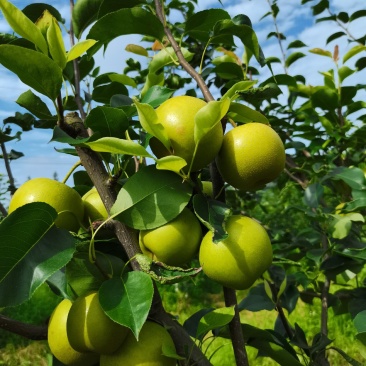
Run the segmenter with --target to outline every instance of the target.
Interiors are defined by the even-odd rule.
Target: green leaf
[[[333,58],[333,56],[331,52],[329,51],[318,48],[314,48],[310,50],[308,51],[310,52],[321,56],[330,57],[328,58]]]
[[[275,83],[278,85],[284,85],[291,86],[295,88],[297,87],[297,83],[295,78],[289,75],[285,74],[278,74],[269,78],[261,84],[267,85],[265,84]]]
[[[338,239],[343,239],[348,235],[350,231],[352,226],[352,222],[365,222],[364,217],[359,213],[351,213],[344,216],[335,215],[334,217],[334,221],[332,222],[333,228],[333,232],[332,234],[333,238]]]
[[[90,138],[79,139],[75,139],[71,137],[64,131],[58,126],[56,124],[55,128],[54,126],[53,135],[50,141],[55,141],[63,143],[67,143],[71,145],[80,145],[88,141]]]
[[[33,43],[41,50],[43,54],[48,55],[48,48],[47,43],[41,32],[37,26],[22,12],[10,2],[6,0],[0,0],[0,8],[2,11],[5,18],[14,32]]]
[[[16,101],[17,104],[26,109],[40,119],[52,119],[57,120],[57,117],[52,116],[52,115],[47,106],[41,99],[30,90],[28,90],[20,95]]]
[[[85,52],[97,43],[97,41],[92,39],[88,39],[88,40],[81,41],[75,44],[70,50],[67,54],[67,62],[68,62],[77,58],[84,54]]]
[[[228,217],[232,214],[231,208],[219,201],[208,198],[201,194],[196,194],[193,198],[193,204],[194,210],[196,214],[199,219],[209,230],[213,232],[213,241],[218,242],[227,238],[228,236],[225,227],[225,222]]]
[[[85,120],[85,123],[87,127],[92,129],[94,133],[97,132],[99,133],[101,137],[108,137],[125,138],[125,132],[129,126],[129,121],[126,115],[122,109],[105,106],[100,106],[92,109]]]
[[[187,20],[185,27],[185,33],[203,42],[207,42],[212,35],[215,24],[219,21],[225,19],[230,20],[230,16],[225,10],[221,9],[210,9],[198,12],[190,16]]]
[[[311,208],[317,208],[319,205],[319,203],[323,196],[324,190],[323,186],[321,184],[317,183],[313,183],[306,188],[304,194],[304,200],[307,205]]]
[[[121,83],[121,84],[130,86],[136,88],[137,86],[136,82],[133,79],[126,75],[122,74],[116,74],[112,73],[114,74],[109,74],[109,77],[111,81],[113,81]]]
[[[314,16],[317,15],[321,14],[325,9],[329,8],[329,0],[320,0],[316,5],[312,6]]]
[[[111,215],[118,214],[117,219],[121,221],[130,227],[140,230],[156,228],[175,218],[184,208],[188,203],[192,193],[192,188],[189,184],[182,182],[182,178],[173,172],[160,170],[151,165],[141,169],[128,180],[119,192],[117,199],[111,210]]]
[[[222,99],[229,98],[232,100],[236,99],[239,95],[238,96],[238,92],[244,91],[249,89],[254,85],[256,84],[256,81],[242,81],[235,83],[222,97]]]
[[[233,20],[227,19],[221,20],[216,23],[214,27],[214,37],[223,36],[223,35],[230,36],[237,36],[241,41],[246,48],[249,49],[256,59],[261,66],[264,66],[265,60],[263,53],[259,45],[257,37],[254,31],[250,26],[243,24],[236,24],[236,18],[231,19]]]
[[[220,328],[228,324],[233,318],[235,314],[234,306],[230,307],[225,307],[214,310],[208,313],[201,318],[198,326],[197,333],[196,337],[198,338],[211,330],[215,329]]]
[[[134,44],[128,44],[125,48],[126,51],[142,56],[148,57],[149,55],[147,49],[142,46]]]
[[[0,62],[5,67],[17,75],[24,83],[52,100],[55,100],[59,94],[62,86],[62,72],[60,68],[53,60],[39,52],[17,46],[9,45],[0,45]]]
[[[141,329],[146,320],[150,310],[154,291],[152,281],[149,275],[140,271],[133,271],[127,273],[121,278],[116,277],[106,281],[102,285],[99,290],[99,300],[103,309],[112,320],[131,329],[137,340]]]
[[[112,82],[110,83],[105,85],[101,85],[94,88],[92,95],[92,99],[97,102],[105,104],[110,104],[111,100],[112,97],[116,95],[121,94],[128,96],[128,91],[126,87],[122,84],[118,82]]]
[[[139,7],[137,7],[130,9],[122,9],[108,14],[99,19],[91,28],[88,34],[87,38],[97,40],[103,43],[107,43],[119,36],[131,34],[138,34],[153,37],[161,41],[165,35],[163,26],[156,16],[149,12]]]
[[[237,92],[239,93],[241,98],[249,103],[256,105],[261,104],[264,100],[268,100],[272,98],[276,98],[278,95],[282,93],[280,89],[276,84],[272,83],[256,88],[252,88],[242,92]]]
[[[164,263],[160,262],[152,261],[149,257],[142,254],[138,254],[134,257],[140,266],[142,271],[146,273],[156,281],[162,284],[172,284],[184,281],[190,279],[195,276],[200,272],[201,272],[202,268],[192,268],[184,269],[179,267],[169,266]]]
[[[366,332],[366,310],[365,310],[358,313],[353,320],[353,322],[358,333],[362,333]]]
[[[213,70],[213,72],[217,74],[220,78],[228,80],[242,80],[243,78],[243,71],[242,67],[235,63],[229,62],[223,62],[225,63],[218,64]]]
[[[279,299],[286,289],[287,285],[287,277],[286,275],[281,283],[277,296],[278,300]]]
[[[366,10],[360,10],[356,11],[352,14],[351,15],[349,19],[350,22],[361,17],[365,17],[366,15]]]
[[[19,112],[15,112],[15,116],[9,117],[5,119],[4,120],[4,124],[7,124],[12,123],[18,125],[24,131],[30,131],[33,127],[35,120],[34,122],[34,117],[30,114],[29,113],[25,113],[23,114]]]
[[[298,60],[306,56],[304,53],[300,52],[295,52],[291,54],[286,58],[285,65],[288,67]]]
[[[165,79],[165,77],[164,73],[154,74],[156,73],[148,73],[147,77],[146,75],[146,80],[143,88],[141,91],[141,96],[144,100],[146,94],[149,90],[155,86],[162,87],[163,87]]]
[[[346,66],[341,66],[338,71],[339,79],[341,83],[348,77],[357,71],[355,70],[353,70]]]
[[[160,140],[167,149],[170,150],[171,146],[170,140],[163,126],[159,121],[155,109],[151,105],[144,103],[140,103],[136,100],[134,100],[135,106],[136,106],[140,122],[141,125],[146,132]]]
[[[73,292],[77,297],[86,295],[92,291],[97,291],[106,279],[104,275],[105,273],[109,278],[120,277],[124,268],[125,263],[119,258],[112,255],[96,251],[97,256],[96,263],[91,263],[89,259],[89,254],[86,252],[82,252],[76,253],[70,262],[66,266],[66,278]],[[104,274],[102,274],[101,269],[103,270]]]
[[[361,52],[366,50],[366,46],[362,45],[357,45],[353,47],[343,56],[343,63],[344,63],[351,58]]]
[[[72,14],[72,20],[73,28],[76,38],[80,39],[83,31],[97,19],[98,11],[100,7],[104,0],[78,0],[75,4]]]
[[[47,30],[47,40],[49,47],[50,54],[52,58],[58,65],[62,70],[65,68],[67,62],[66,57],[66,52],[64,43],[61,30],[56,18],[52,17],[51,22]]]
[[[57,229],[54,225],[54,221],[57,217],[57,213],[52,207],[45,203],[38,202],[24,205],[7,216],[0,224],[0,307],[15,306],[29,299],[40,285],[46,281],[50,276],[69,262],[75,250],[75,242],[73,237],[67,230]],[[13,284],[17,284],[16,289]]]
[[[342,180],[353,189],[357,189],[364,190],[366,189],[366,180],[363,172],[362,169],[355,167],[350,167],[348,168],[344,167],[341,167],[334,169],[332,173],[328,176],[325,176],[324,179],[331,178],[335,180],[339,180],[340,179]]]
[[[342,31],[338,32],[337,32],[328,37],[326,41],[326,44],[330,43],[330,42],[343,36],[347,34],[346,33]]]
[[[240,311],[245,309],[254,312],[259,311],[266,310],[270,311],[275,309],[275,305],[273,301],[268,296],[264,288],[264,283],[260,283],[260,284],[250,289],[249,292],[245,297],[238,305],[238,310]]]
[[[298,48],[307,47],[307,45],[300,40],[296,40],[292,42],[288,45],[287,49],[294,48]]]
[[[165,66],[170,65],[174,63],[178,66],[178,58],[172,47],[167,47],[165,48],[164,48],[154,55],[149,65],[149,73],[156,73],[162,68]],[[190,52],[185,48],[181,47],[182,54],[184,57],[188,62],[193,58],[194,54]]]
[[[158,106],[168,99],[173,95],[174,91],[174,90],[164,87],[156,85],[154,85],[146,91],[141,101],[142,103],[149,104],[154,108]]]
[[[45,11],[46,10],[61,23],[65,24],[65,19],[63,19],[59,11],[54,7],[48,4],[42,3],[34,3],[26,6],[22,9],[22,11],[32,22],[36,23],[37,21],[42,15]]]
[[[259,122],[270,125],[268,120],[264,115],[257,111],[242,104],[232,102],[230,106],[228,116],[234,120],[234,121],[242,123],[253,122]]]
[[[84,144],[94,151],[101,152],[105,152],[115,154],[124,154],[143,157],[148,157],[152,158],[152,157],[143,146],[138,143],[131,140],[126,140],[113,137],[103,137],[97,140],[89,142],[84,142]]]
[[[337,108],[339,103],[339,100],[337,92],[327,87],[322,87],[317,90],[311,95],[311,101],[314,108],[318,107],[324,110],[333,110]]]
[[[208,103],[196,113],[195,117],[194,136],[194,140],[197,147],[199,143],[216,124],[220,122],[222,118],[226,115],[229,109],[230,105],[230,98],[226,98],[219,101],[211,101]]]
[[[180,174],[180,172],[187,164],[187,162],[182,158],[178,156],[170,155],[171,156],[166,156],[162,158],[156,160],[156,168],[159,170],[167,170]]]

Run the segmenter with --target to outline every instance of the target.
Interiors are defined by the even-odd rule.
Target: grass
[[[52,364],[51,357],[46,341],[29,341],[5,331],[0,330],[0,365],[13,366],[23,365],[48,366]],[[162,292],[162,297],[167,310],[177,317],[182,324],[189,316],[203,307],[224,307],[222,295],[215,288],[205,299],[198,293],[192,295],[176,286],[171,287]],[[332,345],[341,349],[362,364],[366,364],[365,351],[355,337],[356,332],[351,317],[347,315],[334,316],[331,309],[329,315],[329,338],[335,340]],[[30,301],[20,306],[6,310],[7,315],[17,319],[38,324],[42,323],[50,314],[60,299],[54,295],[46,286],[42,286],[36,293]],[[296,323],[303,329],[307,337],[308,343],[311,343],[313,336],[319,332],[320,323],[320,303],[315,301],[313,306],[300,301],[295,310],[288,318],[292,326]],[[215,366],[231,366],[235,364],[233,352],[230,341],[222,338],[210,339],[205,340],[202,348],[208,356],[212,356],[211,361]],[[264,329],[273,329],[278,314],[274,311],[262,311],[256,312],[242,311],[241,316],[242,322]],[[274,366],[279,365],[274,361],[265,357],[257,357],[257,350],[251,347],[246,347],[251,366]],[[350,365],[335,351],[329,351],[329,359],[331,366],[345,366]]]
[[[48,345],[46,341],[32,341],[7,331],[0,329],[0,365],[13,366],[25,366],[29,365],[36,366],[46,366],[51,365],[52,358],[49,351]],[[30,300],[18,306],[1,311],[1,313],[14,319],[35,324],[41,324],[45,322],[60,299],[55,295],[51,291],[45,284],[38,289]]]

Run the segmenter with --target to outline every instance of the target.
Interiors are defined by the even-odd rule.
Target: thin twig
[[[82,119],[84,121],[86,117],[86,114],[84,110],[82,101],[81,97],[80,80],[81,82],[80,75],[80,71],[78,59],[74,59],[73,62],[74,77],[75,91],[74,95],[75,101],[78,107],[79,112]],[[71,46],[75,46],[75,41],[72,20],[70,23],[70,42]],[[74,6],[74,1],[70,0],[71,19],[72,19]]]
[[[2,142],[0,145],[1,145],[1,148],[4,162],[8,177],[9,186],[8,190],[9,190],[12,196],[13,193],[14,195],[15,189],[16,191],[15,182],[10,165],[10,159],[6,149],[5,143]]]
[[[279,31],[279,30],[275,14],[274,13],[272,8],[272,4],[270,0],[267,0],[268,3],[271,9],[271,13],[276,31],[278,41],[282,56],[283,60],[283,65],[285,73],[286,74],[288,74],[288,72],[286,64],[286,55],[284,50],[283,47],[281,39],[281,34]]]

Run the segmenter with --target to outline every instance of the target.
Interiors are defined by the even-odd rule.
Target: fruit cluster
[[[197,148],[195,138],[195,115],[208,104],[197,98],[186,96],[179,96],[167,100],[156,109],[158,121],[163,127],[170,140],[171,147],[169,151],[156,137],[150,140],[151,147],[157,156],[175,155],[185,159],[192,171],[200,170],[215,159],[219,170],[226,183],[240,190],[257,190],[276,178],[284,168],[285,160],[285,152],[283,144],[279,136],[270,126],[255,122],[244,124],[234,128],[224,134],[220,123],[216,123],[199,142]],[[236,215],[229,218],[224,225],[229,237],[215,243],[211,230],[203,236],[201,224],[196,215],[186,207],[175,219],[159,227],[148,230],[141,230],[139,234],[139,243],[142,252],[153,260],[160,261],[170,266],[183,266],[190,262],[197,254],[204,273],[210,278],[227,287],[235,289],[247,289],[269,268],[272,261],[272,250],[270,240],[264,228],[252,218]],[[91,221],[108,218],[108,214],[97,191],[93,188],[82,197],[74,190],[65,184],[46,178],[36,178],[25,183],[15,193],[10,204],[9,213],[28,202],[43,201],[54,207],[58,214],[55,224],[59,227],[76,232],[82,223],[86,224]],[[202,190],[212,197],[212,184],[203,181]]]
[[[97,292],[93,292],[88,295],[79,297],[73,302],[67,299],[62,300],[52,313],[48,327],[48,344],[53,355],[65,365],[76,366],[91,366],[99,363],[100,366],[106,366],[121,365],[125,366],[148,365],[174,366],[176,362],[173,358],[168,357],[163,354],[163,349],[175,350],[174,344],[168,332],[163,326],[151,321],[145,322],[139,334],[138,341],[130,329],[114,322],[104,312],[100,304]]]
[[[216,123],[199,141],[195,141],[195,116],[206,104],[203,100],[186,96],[170,98],[156,109],[157,118],[168,136],[171,146],[170,150],[156,138],[150,139],[151,149],[157,156],[176,155],[185,160],[189,169],[186,173],[199,171],[215,159],[219,170],[225,182],[236,189],[248,191],[260,189],[278,177],[284,168],[285,160],[285,150],[280,137],[269,125],[253,122],[235,127],[224,135],[220,122]],[[185,266],[197,255],[203,271],[208,277],[226,287],[238,290],[249,288],[272,264],[272,246],[266,230],[254,219],[240,215],[231,215],[223,224],[228,237],[218,241],[214,239],[212,229],[203,234],[202,225],[197,216],[187,206],[174,219],[159,227],[139,232],[139,244],[142,252],[153,260],[162,262],[169,266]],[[169,334],[162,326],[149,321],[144,324],[138,342],[129,329],[112,321],[102,309],[96,292],[72,301],[65,299],[59,304],[52,315],[49,324],[48,339],[52,354],[66,365],[92,365],[99,361],[101,366],[122,365],[175,365],[174,359],[164,356],[161,349],[165,344],[174,346]],[[15,193],[10,203],[9,213],[29,202],[46,202],[59,213],[54,225],[64,229],[75,232],[92,221],[108,218],[108,214],[95,187],[82,197],[73,189],[65,184],[46,178],[35,178],[22,185]],[[212,183],[202,182],[201,191],[213,199]],[[157,359],[153,364],[150,359]]]

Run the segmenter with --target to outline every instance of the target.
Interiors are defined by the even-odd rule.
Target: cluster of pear
[[[285,149],[280,137],[270,126],[255,122],[247,123],[231,129],[224,136],[221,124],[217,123],[200,141],[196,149],[195,142],[195,115],[208,104],[200,99],[187,96],[179,96],[168,99],[156,109],[159,122],[163,127],[171,142],[171,151],[167,150],[161,142],[154,137],[150,141],[152,150],[159,157],[171,154],[184,158],[192,171],[200,170],[216,159],[217,165],[224,180],[230,185],[240,190],[257,190],[277,178],[284,168],[285,162]],[[217,243],[213,241],[213,235],[210,231],[203,236],[201,224],[196,215],[186,207],[182,212],[173,220],[160,227],[149,230],[141,230],[139,234],[139,242],[142,252],[151,258],[171,266],[183,266],[190,262],[197,254],[204,273],[209,277],[227,287],[238,289],[248,289],[268,268],[272,261],[272,247],[266,230],[254,219],[238,215],[231,216],[224,225],[229,237]],[[65,184],[46,178],[35,178],[23,184],[15,193],[10,203],[9,212],[27,203],[37,201],[45,202],[54,207],[58,214],[55,224],[59,227],[76,232],[82,223],[108,218],[108,214],[95,187],[82,197],[74,190]],[[212,195],[212,188],[206,181],[202,189]]]
[[[175,366],[175,359],[163,355],[163,349],[175,349],[174,344],[168,332],[163,326],[151,321],[145,322],[139,334],[138,341],[130,329],[112,321],[105,313],[100,305],[97,291],[81,297],[72,302],[67,299],[62,300],[54,310],[50,318],[48,328],[48,344],[53,355],[65,365],[74,366],[92,366],[98,364],[102,366],[136,366],[140,365],[149,366],[159,365],[164,366]]]
[[[167,100],[156,109],[158,121],[163,127],[171,142],[171,151],[167,150],[161,142],[155,138],[150,139],[151,149],[159,158],[170,154],[183,157],[192,171],[198,171],[215,159],[219,170],[225,182],[237,189],[245,191],[259,190],[278,177],[285,167],[285,150],[281,138],[270,126],[261,123],[253,122],[238,126],[223,134],[222,124],[218,123],[200,140],[197,149],[195,145],[195,116],[207,104],[203,100],[188,96],[178,96]],[[249,288],[272,264],[272,246],[266,230],[254,219],[240,215],[232,215],[224,225],[229,237],[218,242],[213,242],[213,234],[210,230],[202,239],[202,232],[197,217],[186,208],[177,218],[158,228],[140,232],[140,246],[142,251],[151,258],[173,266],[185,264],[197,254],[204,273],[210,278],[223,285],[237,290]],[[203,190],[212,195],[212,186],[204,181]]]

